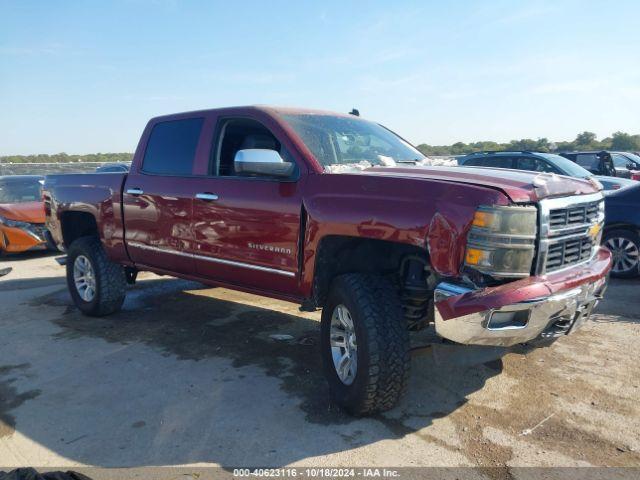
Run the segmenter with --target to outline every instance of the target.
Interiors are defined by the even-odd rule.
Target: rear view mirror
[[[277,151],[269,149],[244,149],[239,151],[235,154],[234,165],[236,173],[244,173],[269,176],[288,177],[293,173],[294,168],[294,164],[290,162],[285,162]]]

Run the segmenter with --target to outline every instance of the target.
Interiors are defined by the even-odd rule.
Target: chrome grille
[[[604,203],[602,194],[598,193],[589,195],[548,199],[540,201],[540,232],[539,249],[536,273],[541,274],[554,272],[570,266],[579,264],[587,261],[591,258],[600,242],[600,232],[596,225],[602,226],[604,219]]]
[[[593,246],[592,238],[582,238],[580,239],[571,239],[550,244],[547,255],[546,266],[546,271],[549,272],[590,259]]]
[[[555,229],[560,228],[591,223],[598,218],[598,206],[599,202],[593,202],[591,203],[575,207],[556,209],[551,210],[549,217],[551,229]]]

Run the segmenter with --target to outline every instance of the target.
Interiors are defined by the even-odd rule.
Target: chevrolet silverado
[[[467,167],[429,167],[420,151],[383,126],[354,116],[307,110],[263,107],[237,107],[176,114],[151,119],[141,136],[129,173],[54,175],[46,178],[44,194],[48,228],[60,248],[67,250],[67,284],[76,306],[87,315],[102,316],[120,310],[128,283],[135,282],[138,271],[150,271],[299,303],[304,311],[322,308],[320,336],[324,370],[334,401],[353,414],[364,415],[392,408],[406,388],[410,362],[410,332],[430,327],[446,343],[506,347],[570,334],[587,319],[606,287],[612,254],[599,246],[604,215],[603,197],[596,182],[551,174]]]

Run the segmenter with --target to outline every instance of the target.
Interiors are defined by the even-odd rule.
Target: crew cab
[[[460,345],[510,346],[569,334],[581,325],[604,292],[611,263],[611,252],[599,246],[604,214],[603,196],[595,182],[545,173],[458,167],[428,167],[428,160],[411,145],[382,125],[353,116],[318,111],[263,107],[237,107],[176,114],[151,119],[141,136],[129,173],[62,175],[46,177],[44,196],[48,227],[59,246],[67,251],[67,283],[76,306],[87,315],[109,315],[121,309],[128,283],[134,282],[138,271],[151,271],[299,303],[304,311],[322,309],[320,332],[323,367],[334,401],[353,414],[364,415],[392,408],[406,388],[410,361],[410,332],[432,327],[442,340]]]

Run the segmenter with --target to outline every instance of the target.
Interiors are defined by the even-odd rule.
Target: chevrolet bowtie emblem
[[[588,232],[589,236],[590,236],[593,238],[595,238],[599,233],[601,229],[601,228],[600,224],[596,224],[592,226],[591,226]]]

